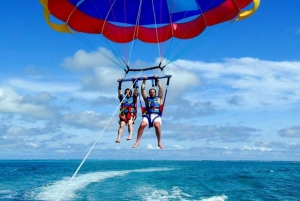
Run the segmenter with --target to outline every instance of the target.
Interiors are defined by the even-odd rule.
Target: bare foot
[[[164,149],[163,145],[162,144],[158,144],[158,146],[160,149]]]
[[[120,140],[117,140],[114,142],[119,143],[120,143]]]
[[[129,137],[125,140],[129,140],[128,141],[133,139],[130,137]]]
[[[135,148],[139,146],[139,143],[135,143],[132,148]]]

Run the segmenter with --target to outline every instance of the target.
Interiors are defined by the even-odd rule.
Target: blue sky
[[[299,58],[300,46],[300,19],[296,17],[300,8],[299,2],[295,1],[266,0],[261,2],[260,8],[253,16],[243,21],[216,26],[209,29],[192,43],[197,42],[198,46],[170,64],[165,69],[165,73],[172,75],[163,117],[162,140],[165,150],[158,150],[154,129],[146,129],[142,138],[140,146],[136,149],[131,148],[134,143],[138,126],[141,118],[138,118],[134,127],[134,141],[125,141],[128,134],[125,130],[120,144],[116,144],[118,124],[118,116],[115,112],[118,106],[117,91],[117,79],[124,77],[124,71],[98,53],[88,45],[72,35],[59,33],[49,28],[43,17],[43,10],[38,1],[20,1],[13,0],[2,2],[0,10],[1,23],[0,42],[0,69],[0,159],[83,159],[95,141],[99,139],[88,158],[101,159],[177,159],[200,160],[300,160],[300,124],[299,120],[300,92],[300,62]],[[141,44],[136,42],[129,65],[136,67],[157,65],[157,46]],[[85,36],[97,47],[113,58],[113,52],[101,36]],[[180,51],[189,41],[179,42],[175,53]],[[133,73],[127,77],[135,77],[138,73]],[[161,71],[149,73],[161,75]],[[131,48],[129,43],[126,51]]]

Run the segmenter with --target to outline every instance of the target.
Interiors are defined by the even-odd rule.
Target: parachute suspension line
[[[181,49],[181,51],[174,55],[172,59],[169,59],[169,60],[166,65],[170,64],[171,63],[182,56],[183,54],[184,56],[185,52],[189,52],[186,50],[189,50],[189,46],[190,46],[194,44],[194,40],[193,43],[191,40],[188,45]],[[178,46],[180,42],[180,40],[178,40],[174,46],[169,49],[171,49],[170,52],[171,54],[171,50],[176,48],[176,46]],[[186,30],[183,36],[185,36],[191,29],[191,27],[195,24],[191,25],[189,29]],[[202,15],[203,13],[203,12],[199,4],[198,3],[198,7],[201,13]],[[207,24],[205,19],[204,17],[205,24]]]
[[[213,31],[216,30],[218,26],[209,27],[211,28],[204,33],[206,34],[201,34],[201,37],[203,38],[197,37],[193,40],[189,41],[189,43],[186,48],[185,48],[180,52],[175,55],[166,65],[170,64],[171,63],[177,59],[181,57],[187,53],[194,49],[205,42],[206,42],[214,36],[219,34],[229,26],[234,23],[234,21],[230,21],[230,23],[224,22],[229,25],[227,25],[220,29],[220,27],[218,32]],[[228,15],[229,16],[224,17],[224,20],[229,18],[231,14],[235,12],[234,10],[233,12]],[[204,17],[204,19],[206,23],[206,19]],[[199,8],[201,11],[203,13],[200,7]],[[213,32],[212,34],[210,33]]]
[[[129,66],[128,55],[128,51],[125,45],[120,44],[120,46],[119,44],[121,50],[123,54],[123,57],[126,63],[127,67]],[[124,0],[123,1],[123,6],[124,18],[124,22],[125,24],[127,19],[126,16],[127,16],[126,9],[126,4]],[[115,15],[113,15],[115,20],[116,21],[117,21]],[[127,29],[126,25],[125,28],[124,26],[125,30]],[[120,36],[120,33],[119,34]]]
[[[121,50],[124,52],[122,53],[116,43],[113,43],[115,47],[118,51],[119,54],[118,55],[123,61],[125,63],[126,67],[128,66],[128,62],[124,57],[123,55],[125,55],[124,50]],[[104,27],[107,21],[107,19],[110,13],[113,13],[111,14],[115,17],[114,13],[112,12],[111,12],[114,5],[116,1],[117,0],[114,0],[113,3],[112,3],[110,8],[109,11],[108,11],[103,24],[102,28],[101,33],[103,33]],[[111,46],[106,38],[107,37],[104,37],[107,44],[109,45],[110,49],[112,49]],[[94,6],[96,7],[97,11],[99,14],[100,16],[100,13],[98,9],[98,7]],[[111,35],[111,32],[108,33]],[[119,35],[120,37],[120,33],[118,33]],[[109,2],[111,2],[110,0]],[[93,4],[95,5],[95,3]],[[94,3],[94,0],[93,1]]]
[[[67,21],[66,22],[67,25],[68,23],[70,19],[70,18],[78,7],[78,6],[84,2],[84,0],[82,0],[78,2],[68,17]]]
[[[189,52],[197,47],[201,44],[203,44],[208,41],[215,36],[221,33],[221,31],[225,30],[228,27],[224,27],[221,29],[219,29],[219,32],[212,32],[217,28],[213,27],[211,30],[207,31],[205,35],[202,36],[207,38],[204,38],[200,40],[200,38],[196,40],[193,44],[191,42],[190,44],[187,49],[186,47],[181,53],[177,54],[177,58],[179,58]],[[229,26],[234,23],[232,22],[231,22],[227,25]]]
[[[122,54],[119,48],[116,43],[113,43],[115,48],[112,48],[112,44],[111,46],[107,38],[106,40],[106,37],[102,37],[111,50],[113,51],[114,55],[116,55],[118,59],[122,61],[122,63],[124,63],[126,67],[123,67],[124,71],[128,65],[127,61],[126,61],[122,55],[125,55],[123,54]],[[102,28],[101,32],[102,34],[108,17],[109,13],[111,13],[113,7],[116,1],[117,0],[114,0],[105,18]],[[94,0],[92,0],[93,3],[95,8],[97,11],[99,15],[100,16],[101,16],[100,11],[99,11],[97,6],[96,5]],[[109,34],[111,33],[109,32],[108,32]],[[115,51],[116,50],[118,51]]]
[[[164,69],[161,70],[163,75],[166,76],[165,71],[164,73]]]
[[[137,79],[132,78],[133,82],[133,84],[131,88],[130,86],[131,91],[135,85],[136,87],[136,82],[139,80]],[[138,73],[138,77],[140,77],[143,71],[141,70],[139,74]],[[127,73],[126,73],[123,79],[123,81],[126,77]],[[124,97],[122,101],[124,101],[125,97]],[[119,106],[120,108],[121,103]],[[122,81],[121,80],[121,82],[122,82]]]
[[[196,40],[196,43],[189,42],[188,46],[180,53],[177,54],[177,58],[181,57],[182,56],[188,52],[195,48],[201,43],[203,42],[199,42],[200,40],[200,36],[199,39]],[[201,13],[201,14],[203,17],[205,23],[205,27],[207,27],[207,21],[203,14],[204,12],[199,3],[197,1],[196,3],[197,5]],[[210,5],[213,3],[212,1]],[[207,33],[206,31],[206,35],[208,35]],[[208,34],[210,32],[209,30]],[[204,29],[203,31],[205,31]]]
[[[126,78],[127,74],[126,72],[123,78],[124,80]]]
[[[83,165],[90,154],[91,152],[94,148],[102,136],[104,132],[110,123],[112,119],[115,115],[120,107],[122,103],[123,102],[120,102],[117,107],[114,111],[108,122],[103,129],[96,140],[91,147],[82,161],[72,176],[68,182],[64,187],[62,192],[57,200],[58,201],[60,201],[64,194],[66,190],[67,186],[69,186],[76,176]],[[137,80],[138,79],[134,80],[133,85],[131,88],[131,90],[137,81]],[[142,72],[142,70],[139,75],[140,76]],[[124,95],[124,99],[121,101],[124,101],[125,97]],[[125,76],[126,78],[126,75]]]
[[[169,58],[169,61],[164,65],[166,66],[171,63],[178,59],[179,58],[186,53],[192,50],[194,48],[189,48],[189,46],[196,46],[194,47],[198,46],[194,44],[194,41],[189,41],[189,44],[182,48],[181,51],[174,55],[172,59]],[[167,54],[166,53],[166,57],[170,55],[168,54],[171,54],[171,51],[175,49],[176,49],[176,48],[180,43],[180,39],[173,45],[175,46],[169,45],[168,48],[169,46],[168,50],[169,50]],[[194,24],[192,25],[191,25],[189,29],[185,30],[185,33],[182,35],[184,36],[189,32]],[[198,3],[198,7],[201,13],[203,14],[203,12],[199,4]],[[207,25],[205,17],[204,20]],[[172,40],[171,44],[173,44],[173,41],[175,40]],[[196,23],[195,21],[194,23]],[[186,16],[186,13],[185,14]]]
[[[195,43],[193,42],[192,44],[191,40],[188,45],[184,48],[180,50],[183,50],[181,51],[176,54],[175,55],[172,59],[170,59],[168,63],[166,64],[168,64],[174,61],[179,58],[183,55],[189,51],[190,47],[191,46]],[[203,16],[203,13],[204,13],[202,9],[198,3],[196,1],[197,7],[198,7],[201,14]],[[184,36],[186,35],[194,24],[191,26],[190,27],[190,28],[186,30]],[[203,17],[204,21],[205,23],[205,27],[207,27],[207,23],[205,18]],[[177,41],[176,45],[173,47],[176,47],[179,43],[179,41]]]
[[[114,48],[111,47],[107,41],[108,40],[104,40],[109,47],[110,47],[109,49],[113,52],[116,57],[115,58],[116,61],[117,59],[120,64],[117,64],[118,66],[124,70],[126,69],[126,62],[124,62],[124,61],[120,55],[122,54],[116,52]],[[101,50],[92,43],[87,40],[87,39],[82,36],[81,37],[83,38],[82,41],[88,41],[84,43],[89,44],[89,46],[96,50],[97,52],[101,52]],[[96,7],[94,1],[92,1],[96,10],[98,11],[98,15],[99,13],[99,12]],[[114,62],[115,64],[117,63],[113,60],[115,59],[110,58],[110,60]],[[106,55],[108,54],[103,53],[103,52],[102,50],[102,55],[105,54],[107,58],[108,57],[110,57]],[[96,28],[92,26],[92,27],[95,28],[96,31]],[[119,49],[117,48],[116,48],[117,50]],[[125,67],[124,65],[125,63]]]
[[[125,69],[123,65],[122,66],[122,62],[118,59],[118,62],[113,59],[113,58],[109,56],[101,50],[98,48],[92,43],[80,34],[75,34],[72,32],[71,34],[79,40],[80,40],[87,45],[96,51],[115,64],[119,67],[123,69]]]
[[[155,12],[154,4],[153,0],[152,1],[152,6],[154,18],[155,23],[156,35],[157,39],[158,51],[160,58],[160,64],[162,60],[162,57],[161,52],[160,47],[161,49],[159,40],[158,35],[157,22]]]
[[[208,39],[209,39],[218,34],[222,32],[221,31],[228,27],[229,25],[233,24],[234,21],[230,21],[232,22],[228,23],[228,26],[224,27],[217,32],[213,32],[213,34],[210,34],[212,31],[218,29],[216,28],[218,27],[214,26],[209,30],[205,33],[206,34],[201,36],[205,37],[203,36],[207,37],[201,40],[200,41],[200,37],[194,42],[189,42],[189,45],[181,52],[177,54],[177,58],[181,57],[183,55],[192,50],[201,44],[208,41]],[[235,12],[236,10],[232,11],[228,16],[225,16],[223,20],[226,21],[227,21],[226,19],[230,18],[231,14]],[[199,4],[198,5],[199,9],[203,15],[203,12]],[[205,17],[204,20],[207,25]]]
[[[102,51],[100,50],[94,45],[84,37],[79,34],[80,36],[79,38],[78,36],[73,33],[75,32],[69,32],[78,39],[80,40],[89,46],[96,51],[101,54],[109,60],[111,61],[121,68],[124,69],[124,67],[123,67],[121,62],[120,61],[119,59],[119,64],[114,60]],[[78,2],[68,17],[67,21],[66,22],[67,25],[71,17],[75,11],[85,0],[82,0]],[[76,33],[78,33],[77,31]]]
[[[119,63],[116,62],[113,58],[109,56],[98,48],[91,42],[85,38],[85,37],[81,35],[80,35],[77,31],[75,35],[74,31],[70,31],[69,33],[70,33],[75,37],[80,40],[87,45],[93,49],[97,52],[99,53],[109,60],[114,63],[118,66],[123,69],[125,69],[118,57],[117,58]],[[67,25],[72,15],[78,7],[78,6],[82,4],[85,0],[80,0],[76,5],[76,6],[72,11],[68,17],[66,23]]]
[[[167,53],[165,55],[166,59],[171,53],[173,49],[174,50],[176,47],[177,46],[180,44],[180,40],[179,40],[175,43],[175,40],[173,36],[171,39],[172,40],[170,44],[171,45],[168,45]],[[170,60],[164,65],[166,66],[170,63],[174,61],[179,58],[173,57],[173,59],[169,59],[171,58],[167,59]],[[184,35],[182,36],[184,36],[188,33],[191,28],[190,28],[186,30]],[[172,26],[172,27],[172,35],[175,35],[173,34],[174,26]],[[172,24],[173,25],[171,17],[171,14],[170,16],[170,21]],[[173,8],[174,10],[175,4],[174,2],[173,6],[174,4]],[[186,16],[187,12],[186,11],[184,16]],[[173,41],[175,44],[173,46]],[[178,52],[175,56],[178,54],[179,54]],[[181,49],[183,50],[186,48]]]
[[[130,62],[133,49],[134,46],[136,42],[135,40],[135,36],[138,35],[138,31],[137,27],[139,26],[140,22],[141,11],[142,1],[144,0],[141,0],[139,6],[138,16],[137,17],[136,24],[133,37],[133,41],[132,39],[129,55],[128,62],[128,66],[130,66]]]
[[[167,47],[162,60],[161,61],[162,64],[164,60],[168,57],[171,52],[173,48],[172,49],[172,45],[174,41],[174,26],[176,25],[173,25],[172,19],[172,15],[174,14],[170,15],[170,13],[175,13],[174,12],[170,12],[170,10],[168,10],[170,22],[171,25],[172,23],[172,30],[171,28],[172,35],[171,39],[169,39],[170,41],[168,45],[166,45]],[[175,5],[177,3],[174,3],[173,6],[172,11],[174,11]],[[170,8],[168,7],[167,7],[168,9]],[[167,44],[167,41],[166,42]]]

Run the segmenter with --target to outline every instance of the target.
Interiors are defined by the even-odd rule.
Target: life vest
[[[128,98],[126,96],[124,99],[122,94],[120,97],[119,95],[119,99],[122,103],[120,108],[120,112],[119,114],[120,120],[125,121],[123,122],[128,123],[128,120],[132,119],[134,121],[136,118],[136,97],[132,96]]]
[[[122,101],[121,108],[122,109],[124,113],[134,112],[136,103],[136,98],[135,98],[132,96],[128,97],[130,98],[125,97],[123,101],[123,95],[119,97],[120,101]],[[130,108],[130,112],[129,110]]]
[[[158,101],[158,96],[157,96],[153,98],[147,97],[147,110],[149,114],[160,114],[161,112],[161,108],[160,108],[161,106]]]

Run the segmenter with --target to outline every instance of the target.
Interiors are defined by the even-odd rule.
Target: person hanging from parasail
[[[157,84],[159,90],[158,91],[158,95],[156,95],[156,90],[152,87],[149,91],[149,96],[147,96],[145,88],[146,86],[146,77],[145,77],[141,86],[141,93],[145,103],[145,107],[142,107],[143,118],[138,130],[137,137],[136,141],[132,148],[136,148],[139,145],[141,137],[146,126],[149,125],[149,128],[154,126],[156,135],[157,136],[158,146],[161,149],[163,149],[163,146],[161,142],[161,132],[162,118],[161,118],[163,106],[163,89],[162,85],[157,78],[157,76],[154,76],[155,81]]]
[[[136,114],[137,112],[136,108],[138,92],[137,88],[134,88],[134,91],[132,95],[132,90],[128,88],[124,90],[124,94],[125,96],[124,97],[122,93],[121,86],[122,82],[119,82],[118,91],[118,97],[121,103],[120,111],[119,116],[119,123],[118,136],[116,141],[114,142],[119,143],[120,143],[122,134],[123,134],[124,128],[126,124],[128,127],[129,136],[128,136],[127,140],[131,140],[132,138],[133,128],[133,124],[136,118]]]

